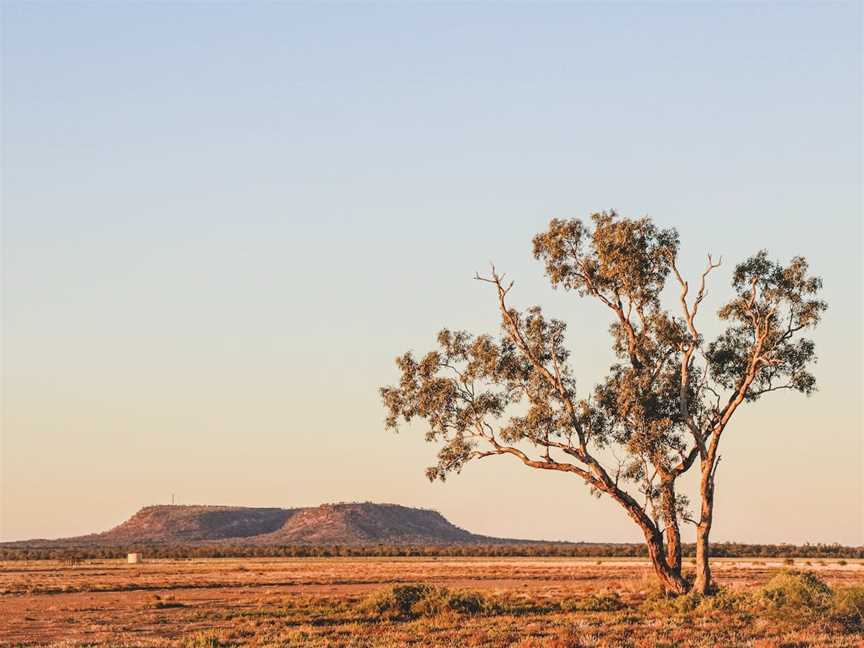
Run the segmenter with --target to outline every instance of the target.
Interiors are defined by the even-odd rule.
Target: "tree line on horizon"
[[[79,547],[0,547],[0,561],[123,559],[130,552],[141,552],[147,559],[245,558],[399,557],[562,557],[585,558],[648,558],[648,549],[643,543],[533,543],[529,544],[475,545],[314,545],[259,546],[237,545],[154,545],[140,544],[124,546]],[[855,547],[836,544],[753,544],[733,542],[711,544],[711,558],[737,558],[864,559],[864,546]],[[695,544],[685,542],[682,546],[682,557],[693,558],[696,554]]]

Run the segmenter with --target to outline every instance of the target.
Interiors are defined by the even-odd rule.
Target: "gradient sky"
[[[728,261],[711,280],[706,316],[728,296],[732,265],[763,246],[780,260],[804,253],[823,280],[830,308],[817,335],[819,392],[810,398],[780,393],[745,409],[724,438],[714,536],[717,540],[864,543],[862,501],[861,4],[490,4],[30,3],[3,2],[2,488],[0,538],[63,537],[110,528],[144,505],[170,502],[278,506],[312,505],[327,501],[368,500],[432,507],[471,531],[502,536],[603,541],[639,540],[639,531],[611,500],[591,498],[582,482],[560,474],[537,474],[502,457],[475,464],[443,484],[429,484],[422,473],[435,454],[416,427],[395,435],[385,431],[377,387],[397,380],[393,357],[407,349],[427,350],[440,326],[495,332],[498,318],[489,287],[471,280],[491,260],[516,280],[513,305],[543,304],[549,313],[567,320],[576,373],[587,391],[609,364],[607,313],[599,306],[550,289],[530,252],[530,238],[553,217],[583,217],[607,207],[680,229],[683,268],[692,278],[710,251]]]

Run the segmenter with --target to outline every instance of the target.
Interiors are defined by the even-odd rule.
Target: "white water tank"
[[[136,564],[141,562],[141,553],[128,553],[127,558],[127,563],[132,564]]]

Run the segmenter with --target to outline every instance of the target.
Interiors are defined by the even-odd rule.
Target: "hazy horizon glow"
[[[148,503],[188,503],[296,507],[335,501],[367,500],[430,507],[471,532],[497,536],[595,541],[639,541],[639,531],[612,501],[594,499],[576,479],[528,470],[503,458],[476,463],[443,484],[429,484],[422,473],[435,454],[418,428],[386,433],[376,388],[397,380],[393,358],[406,350],[426,351],[442,326],[494,334],[498,324],[494,298],[472,276],[492,260],[515,281],[514,306],[539,305],[566,322],[579,384],[588,391],[610,364],[607,314],[594,304],[551,289],[530,253],[530,238],[553,217],[582,217],[609,208],[678,228],[682,242],[681,269],[694,278],[709,251],[726,261],[711,281],[703,314],[712,315],[727,296],[733,265],[762,247],[781,260],[803,253],[824,282],[829,309],[817,333],[819,391],[810,398],[780,393],[746,408],[724,439],[713,537],[718,541],[864,544],[862,445],[861,5],[690,4],[528,5],[79,4],[7,2],[3,6],[2,169],[2,434],[0,438],[0,540],[67,536],[109,529]]]

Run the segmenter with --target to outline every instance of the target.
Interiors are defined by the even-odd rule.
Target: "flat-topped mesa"
[[[289,509],[201,505],[160,505],[144,507],[123,523],[105,532],[72,538],[32,541],[41,545],[64,546],[124,546],[148,544],[173,545],[196,544],[281,545],[360,545],[383,544],[398,545],[417,544],[438,545],[461,544],[494,544],[530,542],[476,535],[454,525],[437,511],[390,504],[363,502],[325,504],[315,507]],[[13,544],[27,545],[26,541]]]

